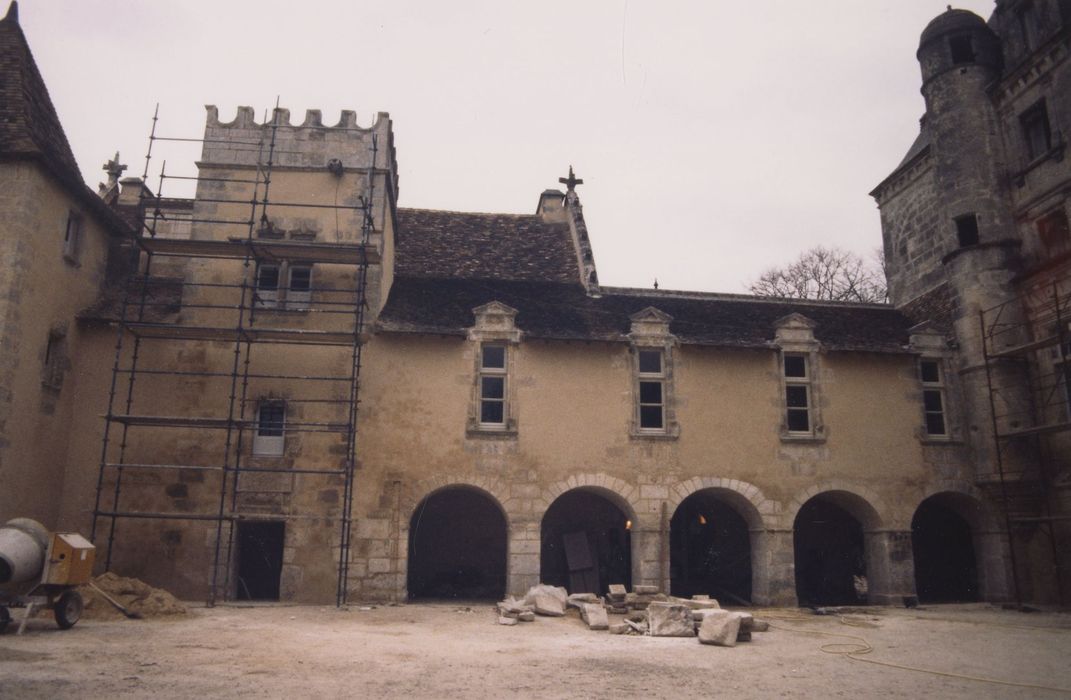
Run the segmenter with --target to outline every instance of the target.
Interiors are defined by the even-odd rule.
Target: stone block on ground
[[[758,618],[754,618],[752,625],[752,632],[765,632],[769,630],[769,622],[764,619]]]
[[[691,609],[686,606],[667,602],[652,602],[647,609],[648,617],[649,635],[660,637],[688,637],[695,636],[695,632]]]
[[[517,614],[517,619],[522,622],[531,622],[535,620],[535,613],[532,611],[525,611]]]
[[[610,584],[608,590],[608,595],[614,599],[623,599],[627,592],[626,587],[622,584]]]
[[[566,589],[561,587],[552,586],[545,584],[539,584],[530,588],[526,594],[523,603],[534,605],[535,600],[535,596],[542,594],[551,596],[559,600],[562,607],[564,610],[568,596]]]
[[[658,587],[653,585],[635,585],[632,592],[636,594],[645,595],[653,595],[659,593]]]
[[[699,641],[704,644],[732,647],[736,646],[740,625],[740,618],[725,610],[725,614],[717,615],[709,615],[705,617],[700,626],[699,633]]]
[[[564,615],[565,611],[564,606],[564,601],[553,595],[545,593],[537,593],[533,600],[534,612],[539,615],[560,617]]]
[[[497,609],[500,615],[507,617],[516,617],[522,613],[533,611],[533,606],[525,604],[511,597],[509,597],[504,600],[497,603]]]
[[[740,620],[740,626],[737,639],[738,642],[751,642],[751,635],[754,623],[754,618],[751,613],[743,612],[732,612],[733,615],[739,616]]]
[[[713,615],[727,614],[729,611],[713,608],[711,609],[695,609],[691,610],[693,621],[700,622],[708,616]]]
[[[648,626],[646,620],[639,622],[635,622],[629,619],[626,619],[625,622],[632,630],[640,634],[647,634]]]
[[[586,603],[580,609],[582,618],[591,630],[606,630],[609,626],[608,616],[604,607],[601,603]]]
[[[609,625],[609,633],[616,635],[626,634],[632,629],[629,624],[627,622],[623,623]]]
[[[667,602],[685,605],[694,610],[711,609],[719,609],[720,605],[717,600],[711,599],[708,597],[704,599],[698,600],[694,598],[688,599],[671,596],[667,596]]]
[[[576,593],[568,595],[566,602],[566,607],[571,607],[582,608],[583,604],[597,603],[601,603],[600,599],[596,594],[590,593]]]
[[[498,616],[498,624],[508,626],[516,625],[518,622],[517,618],[502,616]]]

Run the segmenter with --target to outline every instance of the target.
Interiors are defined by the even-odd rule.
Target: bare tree
[[[840,249],[818,246],[805,252],[795,261],[784,267],[768,269],[747,288],[756,296],[823,300],[882,303],[888,299],[884,275],[881,269],[867,263],[854,253]]]

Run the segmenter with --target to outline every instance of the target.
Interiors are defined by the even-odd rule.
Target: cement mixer
[[[95,557],[95,546],[77,533],[49,533],[43,525],[31,519],[17,518],[0,527],[0,634],[12,620],[10,608],[27,608],[19,629],[20,635],[35,607],[48,607],[52,609],[56,623],[62,629],[69,629],[79,620],[84,607],[84,601],[74,587],[90,581]]]

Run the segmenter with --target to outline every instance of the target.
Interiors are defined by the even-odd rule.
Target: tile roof
[[[601,297],[589,296],[579,284],[515,280],[462,279],[397,276],[378,323],[380,331],[464,335],[474,322],[472,309],[495,299],[518,310],[516,325],[530,337],[551,339],[624,341],[630,329],[630,316],[651,305],[673,317],[669,330],[684,344],[763,349],[773,340],[775,321],[791,313],[800,313],[816,322],[815,336],[827,349],[903,353],[912,321],[890,306],[769,299],[739,295],[708,294],[615,288],[604,288]]]
[[[576,254],[568,223],[546,223],[537,215],[521,215],[449,212],[435,210],[398,208],[397,213],[397,241],[396,274],[403,276],[473,279],[503,279],[568,283],[577,283],[580,279]]]
[[[18,21],[18,4],[11,1],[7,14],[0,22],[0,160],[34,160],[40,162],[70,193],[95,214],[114,232],[126,232],[126,226],[83,181],[78,166],[48,92]]]

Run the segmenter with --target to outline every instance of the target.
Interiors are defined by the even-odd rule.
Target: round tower
[[[986,90],[1000,75],[1002,60],[999,39],[980,17],[969,11],[950,9],[929,23],[921,35],[917,56],[922,71],[922,91],[926,104],[926,124],[935,165],[935,183],[945,216],[940,229],[948,250],[983,243],[994,243],[1014,237],[1014,228],[999,173],[1004,169],[1004,157],[997,114]]]

